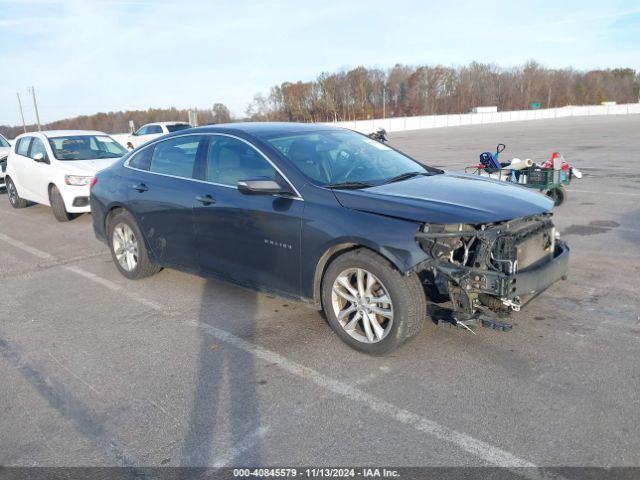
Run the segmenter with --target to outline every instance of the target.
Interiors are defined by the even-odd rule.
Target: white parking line
[[[414,413],[371,395],[353,386],[326,376],[317,371],[290,360],[279,354],[245,340],[226,331],[201,322],[189,321],[184,322],[224,342],[278,367],[291,374],[314,383],[324,389],[364,405],[376,412],[438,439],[452,444],[465,451],[493,465],[515,469],[514,472],[521,476],[529,478],[563,478],[549,472],[545,472],[537,469],[536,465],[499,448],[461,432],[451,429],[425,417]],[[63,267],[68,270],[105,286],[111,290],[123,290],[117,284],[77,267]],[[0,233],[0,239],[42,258],[52,256]],[[147,300],[138,295],[126,296],[156,310],[165,311],[163,306]]]
[[[78,266],[63,266],[62,268],[75,273],[81,276],[105,287],[113,291],[119,291],[125,296],[146,306],[154,310],[165,313],[169,313],[169,309],[159,304],[127,290],[123,287],[109,280],[92,273]]]
[[[53,255],[30,246],[18,240],[1,233],[0,234],[0,239],[12,246],[16,248],[20,249],[37,257],[48,260],[52,260],[56,258]]]
[[[298,377],[308,380],[325,389],[365,405],[374,411],[392,418],[401,423],[412,427],[417,430],[453,444],[462,449],[496,466],[515,468],[531,468],[537,466],[532,463],[517,457],[503,450],[476,439],[468,435],[451,429],[431,420],[387,402],[345,383],[326,376],[312,369],[294,362],[279,354],[244,340],[230,333],[207,324],[194,321],[184,322],[199,329],[219,340],[245,351]],[[540,478],[536,472],[535,478]]]
[[[62,268],[75,273],[103,286],[111,290],[116,291],[123,290],[122,294],[144,305],[157,311],[167,312],[167,308],[155,302],[146,299],[134,293],[125,290],[119,285],[92,273],[78,266],[74,266],[64,265],[65,262],[61,262]],[[0,240],[1,240],[16,248],[20,249],[37,257],[54,262],[57,260],[55,256],[31,246],[4,234],[0,233]],[[75,260],[81,259],[85,258],[80,257]]]

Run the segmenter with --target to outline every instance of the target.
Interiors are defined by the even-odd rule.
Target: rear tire
[[[132,280],[136,280],[150,276],[160,271],[160,267],[151,262],[144,238],[135,220],[130,213],[125,210],[120,210],[110,216],[107,222],[107,230],[110,249],[113,261],[117,268],[123,276]]]
[[[52,185],[49,190],[49,198],[51,207],[53,211],[54,216],[58,222],[67,222],[74,218],[74,215],[68,212],[67,212],[65,204],[63,199],[58,189],[55,185]]]
[[[334,331],[345,343],[358,350],[376,356],[388,354],[421,330],[427,315],[426,296],[420,280],[416,274],[403,275],[388,261],[375,253],[365,249],[358,249],[341,255],[330,264],[324,275],[322,285],[322,304],[329,324]],[[380,301],[384,298],[389,301]]]
[[[10,203],[12,207],[17,209],[24,208],[28,206],[28,202],[20,197],[19,196],[15,185],[10,177],[5,177],[6,187]]]

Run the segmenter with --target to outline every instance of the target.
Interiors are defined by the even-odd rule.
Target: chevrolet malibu
[[[140,279],[168,266],[300,300],[324,311],[329,324],[338,336],[350,346],[373,355],[386,354],[419,331],[429,312],[465,329],[477,323],[506,331],[505,315],[520,308],[567,273],[569,248],[556,234],[551,217],[552,200],[527,188],[427,167],[391,147],[349,130],[320,125],[281,123],[251,123],[195,128],[165,136],[140,148],[97,175],[92,185],[91,205],[95,235],[109,245],[116,268],[128,279]]]

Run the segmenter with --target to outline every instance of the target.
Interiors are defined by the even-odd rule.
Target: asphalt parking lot
[[[513,317],[515,328],[507,334],[479,328],[475,334],[429,323],[414,340],[386,358],[372,358],[349,349],[333,334],[317,312],[297,304],[169,269],[139,282],[129,282],[116,271],[106,247],[94,238],[89,214],[59,225],[46,206],[12,210],[5,193],[0,194],[0,305],[0,464],[27,466],[187,465],[232,466],[236,465],[523,466],[640,466],[640,116],[566,119],[407,132],[390,135],[391,144],[432,165],[459,170],[499,142],[507,144],[506,155],[543,160],[557,149],[586,176],[570,186],[567,202],[556,211],[556,224],[572,249],[570,279],[555,286]]]

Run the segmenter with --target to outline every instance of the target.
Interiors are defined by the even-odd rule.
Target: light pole
[[[39,114],[37,104],[36,98],[35,91],[34,87],[32,85],[31,90],[36,117],[38,129],[38,131],[41,131],[41,126]]]
[[[383,119],[387,118],[386,117],[386,85],[387,84],[383,85],[383,96],[382,94],[383,100]]]
[[[25,121],[24,116],[22,105],[20,97],[19,92],[16,92],[18,101],[19,107],[20,112],[23,125],[24,133],[27,133],[26,125]]]

